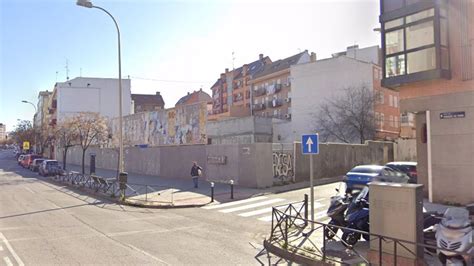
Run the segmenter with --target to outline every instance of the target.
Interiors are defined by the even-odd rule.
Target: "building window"
[[[384,124],[385,120],[384,122],[385,118],[384,120],[384,115],[382,112],[380,115],[380,120],[381,124],[380,122],[381,128],[382,128]]]
[[[389,78],[409,74],[417,73],[436,69],[438,60],[439,60],[442,69],[449,69],[449,54],[447,45],[448,41],[447,26],[447,21],[440,9],[439,24],[439,32],[435,32],[437,21],[435,19],[435,8],[430,8],[410,15],[383,22],[385,55],[385,78]],[[390,10],[396,4],[391,1],[383,1],[384,9],[388,6]],[[441,50],[441,58],[437,58],[437,49]],[[437,34],[439,34],[439,43],[435,42]]]
[[[399,107],[398,104],[398,97],[396,96],[394,96],[394,101],[393,99],[394,103],[394,107],[398,108]]]
[[[389,122],[391,127],[394,127],[394,123],[393,116],[391,115],[389,115]]]
[[[384,104],[384,93],[383,91],[379,91],[377,94],[377,102],[380,104]]]
[[[391,95],[389,95],[389,106],[394,106],[393,101],[393,96]]]

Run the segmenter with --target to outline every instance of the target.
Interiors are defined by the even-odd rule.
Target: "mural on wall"
[[[124,143],[127,143],[127,146],[144,145],[149,146],[172,145],[193,144],[203,144],[207,143],[207,136],[205,132],[207,117],[207,105],[205,102],[190,105],[186,105],[164,110],[160,110],[151,112],[147,112],[125,116],[123,120],[123,125]],[[118,145],[118,119],[114,119],[111,124],[112,132],[112,137],[114,145]]]
[[[273,174],[275,181],[279,181],[283,182],[290,181],[292,180],[294,176],[293,161],[293,156],[292,152],[273,151]]]

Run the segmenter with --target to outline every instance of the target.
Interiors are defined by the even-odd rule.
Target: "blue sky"
[[[198,90],[201,86],[208,93],[212,84],[226,68],[232,68],[232,52],[235,52],[235,67],[256,60],[261,52],[276,61],[306,49],[317,54],[319,58],[329,57],[331,53],[342,51],[348,46],[356,44],[362,47],[379,44],[379,35],[372,29],[378,27],[379,4],[377,0],[323,0],[319,1],[275,0],[210,1],[198,0],[189,1],[131,0],[124,1],[94,0],[94,4],[107,9],[118,20],[122,36],[122,75],[132,77],[132,93],[150,93],[161,92],[168,107],[172,107],[177,100],[188,91]],[[76,6],[75,0],[0,0],[0,123],[7,123],[7,130],[12,130],[17,119],[32,119],[34,112],[32,105],[22,104],[21,99],[36,103],[39,90],[52,90],[56,81],[66,81],[66,59],[69,67],[69,77],[117,77],[116,31],[112,21],[106,14],[96,9],[89,9]]]

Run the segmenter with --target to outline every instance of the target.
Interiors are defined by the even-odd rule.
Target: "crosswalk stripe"
[[[215,205],[207,206],[201,208],[204,209],[212,209],[223,208],[225,207],[238,205],[244,203],[256,201],[263,199],[264,199],[268,198],[264,196],[258,196],[260,197],[255,197],[243,200],[236,201],[232,202]]]
[[[248,217],[262,214],[270,212],[273,210],[273,207],[268,207],[266,208],[257,210],[243,213],[239,214],[239,216],[246,217]],[[302,201],[301,203],[293,204],[294,207],[298,209],[303,205]],[[286,206],[282,206],[278,207],[279,210],[287,208],[288,205],[284,205]]]
[[[247,205],[236,207],[228,209],[220,210],[220,212],[227,213],[234,212],[242,210],[249,209],[262,206],[267,205],[278,202],[285,201],[285,199],[282,199],[279,198],[275,199],[270,199],[265,201]]]
[[[315,213],[315,220],[317,219],[326,217],[327,216],[326,212],[328,211],[323,211]],[[258,219],[258,220],[266,222],[270,222],[272,219],[272,215],[268,215],[270,216],[265,216]],[[310,219],[310,215],[308,213],[308,219]],[[302,214],[305,212],[303,211],[300,213]],[[316,209],[316,204],[315,207]],[[322,206],[324,206],[323,204]]]

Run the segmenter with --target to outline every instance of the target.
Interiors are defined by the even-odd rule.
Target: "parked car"
[[[33,154],[29,154],[25,156],[24,156],[21,162],[21,164],[24,168],[28,168],[29,170],[29,167],[33,161],[35,159],[42,158],[40,157],[42,156]]]
[[[391,168],[386,166],[374,165],[361,165],[355,167],[348,172],[344,178],[346,184],[348,189],[361,188],[367,185],[367,183],[374,181],[386,182],[401,183],[407,183],[410,179],[406,174],[402,173]]]
[[[409,176],[410,178],[410,183],[417,183],[417,163],[415,162],[391,162],[384,165],[401,172]]]
[[[22,158],[26,155],[21,154],[19,155],[17,160],[19,165],[21,165],[21,161],[24,159]]]
[[[57,160],[45,160],[40,164],[39,168],[38,173],[39,171],[39,175],[46,176],[62,174],[64,173],[64,171],[60,166]]]
[[[41,158],[37,158],[39,159],[34,159],[32,163],[30,165],[29,169],[34,172],[38,172],[39,171],[39,167],[41,163],[45,160],[47,159]]]

